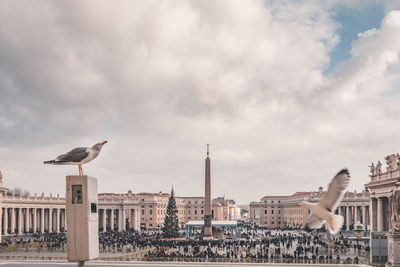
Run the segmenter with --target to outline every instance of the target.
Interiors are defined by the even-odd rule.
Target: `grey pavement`
[[[269,263],[271,264],[261,263],[209,263],[205,262],[199,263],[173,262],[162,262],[158,263],[150,262],[87,262],[84,266],[97,267],[102,267],[106,266],[113,267],[121,266],[144,267],[170,267],[174,266],[183,267],[208,267],[224,267],[233,266],[237,267],[246,266],[271,266],[278,267],[283,266],[287,267],[292,266],[302,266],[300,267],[311,266],[338,267],[338,266],[365,267],[371,267],[368,265],[357,265],[353,264],[349,265],[339,264],[341,265],[329,264],[283,264],[275,263],[277,264]],[[77,266],[77,263],[66,262],[46,261],[12,261],[8,262],[0,262],[0,266],[15,267],[28,266],[37,267],[41,266],[58,267],[73,266]]]

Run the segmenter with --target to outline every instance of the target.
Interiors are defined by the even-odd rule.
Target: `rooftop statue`
[[[383,172],[381,170],[382,164],[379,160],[378,162],[375,169],[375,174],[380,174]]]
[[[375,173],[375,167],[374,163],[371,163],[371,165],[367,167],[370,167],[370,173],[372,177]]]
[[[398,167],[397,161],[398,155],[399,154],[395,155],[397,154],[391,154],[393,155],[389,155],[385,157],[386,162],[387,166],[387,171],[393,171],[397,169]]]

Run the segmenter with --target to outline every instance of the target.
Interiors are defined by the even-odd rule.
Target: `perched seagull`
[[[103,141],[105,142],[95,144],[91,147],[80,147],[72,149],[72,150],[65,154],[63,154],[59,156],[54,160],[45,161],[44,164],[63,165],[79,165],[78,167],[79,171],[79,175],[83,175],[82,164],[88,163],[89,162],[96,158],[99,154],[103,146],[103,145],[107,143],[107,141]]]
[[[348,169],[343,169],[334,177],[329,185],[328,190],[324,196],[325,197],[318,202],[320,203],[313,203],[305,202],[296,204],[297,206],[301,206],[311,210],[312,214],[307,218],[307,226],[312,229],[316,229],[322,227],[323,223],[327,223],[330,234],[337,234],[340,230],[343,224],[344,219],[343,216],[334,214],[335,210],[342,199],[345,191],[349,183],[350,179],[350,175]]]

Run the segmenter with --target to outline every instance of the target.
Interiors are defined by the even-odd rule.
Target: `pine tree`
[[[173,188],[172,188],[170,197],[168,203],[167,211],[164,223],[163,232],[164,239],[165,238],[174,238],[179,237],[179,229],[178,214],[177,216],[178,211],[176,207],[176,204],[174,196],[174,192]]]

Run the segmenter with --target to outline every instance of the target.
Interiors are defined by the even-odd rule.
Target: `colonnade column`
[[[119,231],[123,231],[126,230],[126,225],[125,210],[126,209],[122,208],[119,210],[120,224]]]
[[[22,212],[22,208],[19,208],[18,211],[18,234],[22,234],[23,217]]]
[[[25,233],[29,233],[29,227],[30,229],[29,222],[29,208],[25,208],[25,229],[24,227]]]
[[[114,230],[114,209],[111,209],[110,212],[110,229],[113,230]]]
[[[103,214],[102,219],[103,232],[105,232],[107,227],[107,219],[106,221],[107,217],[107,209],[103,209],[103,211],[102,216]]]
[[[362,220],[363,228],[366,232],[367,228],[367,206],[363,206],[362,209],[363,209],[362,212]]]
[[[33,211],[33,232],[36,233],[37,229],[37,208],[34,208]]]
[[[60,210],[58,207],[56,210],[56,232],[59,233],[60,231]]]
[[[134,228],[134,209],[130,209],[130,214],[129,223],[129,227],[130,229]]]
[[[379,197],[377,201],[377,231],[383,231],[384,229],[384,222],[383,205],[383,201],[382,197]]]
[[[40,219],[40,233],[44,233],[44,209],[42,209],[44,208],[40,209],[40,214],[41,212]]]
[[[350,219],[351,215],[350,210],[350,206],[346,206],[346,230],[350,230],[350,226],[351,218]]]
[[[12,208],[10,209],[11,215],[11,233],[15,233],[16,226],[15,209],[16,208]]]
[[[48,226],[49,230],[48,228],[49,233],[53,232],[53,209],[51,208],[49,208],[49,228]]]
[[[8,208],[5,208],[4,215],[4,234],[7,235],[8,235]]]
[[[135,229],[136,231],[140,231],[141,230],[140,227],[140,211],[138,208],[134,210],[135,212],[135,221],[134,219],[135,225]]]
[[[61,219],[62,217],[61,221],[61,225],[64,229],[64,231],[69,230],[67,229],[66,216],[66,209],[62,209],[61,212]]]
[[[354,206],[354,225],[359,221],[358,206]]]
[[[2,234],[2,228],[3,224],[2,221],[3,215],[2,217],[3,212],[3,208],[0,207],[0,240],[1,242]]]

